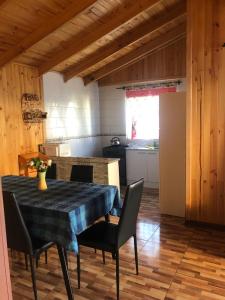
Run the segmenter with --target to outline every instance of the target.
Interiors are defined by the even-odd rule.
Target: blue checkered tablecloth
[[[38,179],[34,178],[15,176],[4,176],[2,179],[3,190],[13,192],[15,195],[30,233],[35,237],[47,241],[53,241],[62,245],[75,252],[79,251],[76,236],[83,231],[95,221],[99,218],[111,212],[115,215],[117,210],[121,207],[121,203],[117,187],[113,186],[88,183],[74,182],[69,182],[58,180],[47,179],[48,190],[42,191],[37,189]]]

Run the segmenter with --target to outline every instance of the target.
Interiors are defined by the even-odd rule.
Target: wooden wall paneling
[[[156,31],[166,27],[171,21],[173,21],[186,13],[186,2],[181,2],[171,7],[167,12],[167,14],[162,14],[155,18],[150,19],[120,36],[105,46],[100,48],[100,49],[87,57],[82,61],[70,67],[63,72],[65,82],[73,77],[78,75],[108,57],[114,54],[119,51],[124,47],[126,47],[140,40],[144,37],[155,32]]]
[[[68,6],[64,11],[60,11],[57,16],[56,14],[51,18],[49,18],[44,22],[34,31],[23,39],[16,45],[15,45],[3,54],[1,55],[0,60],[0,67],[4,65],[15,58],[29,48],[54,31],[65,23],[79,14],[93,4],[97,0],[84,0],[80,3],[75,2]],[[1,6],[1,1],[0,4]]]
[[[104,46],[109,45],[113,41],[124,34],[130,32],[126,40],[122,39],[122,46],[139,37],[143,34],[147,34],[149,28],[162,24],[163,20],[166,22],[174,16],[172,21],[158,31],[154,33],[154,36],[163,33],[185,21],[185,16],[184,12],[186,1],[178,0],[141,0],[137,1],[129,0],[108,1],[102,0],[86,0],[82,1],[60,0],[39,1],[31,0],[15,1],[9,0],[0,6],[0,17],[1,21],[0,32],[0,65],[3,65],[12,60],[15,62],[38,67],[42,67],[54,59],[55,62],[53,67],[55,71],[62,72],[75,64],[86,63],[86,57],[94,53]],[[104,54],[105,56],[110,53],[115,53],[121,46],[114,44],[114,49],[105,47],[108,52]],[[97,56],[99,67],[104,66],[102,60]],[[90,68],[89,73],[96,70],[96,66]],[[139,45],[146,41],[140,40],[136,42]],[[94,65],[93,61],[88,61],[89,65]],[[134,49],[134,45],[129,45],[132,49]],[[82,76],[88,75],[86,71]],[[181,15],[176,18],[180,11]],[[56,63],[55,58],[59,58]],[[49,71],[48,67],[45,71]],[[124,48],[119,51],[124,51]]]
[[[171,30],[159,36],[145,44],[124,55],[89,74],[83,78],[85,85],[91,82],[99,79],[104,77],[109,74],[124,67],[136,62],[152,52],[164,47],[185,36],[185,25],[183,24],[178,27]]]
[[[6,236],[5,227],[4,212],[2,196],[1,182],[1,178],[0,181],[0,294],[1,299],[8,300],[12,300],[11,284],[10,277],[9,267],[8,254]]]
[[[223,45],[225,34],[225,6],[223,0],[208,0],[203,2],[191,0],[188,3],[187,47],[187,63],[188,67],[187,72],[188,83],[187,88],[188,93],[187,100],[187,183],[186,216],[187,220],[221,224],[225,225],[225,199],[224,195],[225,187],[225,135],[225,106],[224,99],[225,95],[224,78],[225,57]]]
[[[0,154],[3,163],[0,166],[0,175],[13,174],[18,174],[18,154],[33,152],[37,152],[37,145],[43,142],[44,138],[43,128],[43,124],[33,124],[27,125],[23,123],[21,108],[21,100],[23,93],[28,93],[37,94],[41,99],[41,105],[43,109],[42,86],[42,82],[38,75],[38,70],[32,67],[15,64],[10,64],[0,70],[0,135],[1,141]]]
[[[127,22],[137,16],[148,8],[152,7],[157,4],[158,0],[140,0],[135,2],[130,0],[126,0],[122,5],[108,14],[107,14],[101,19],[101,23],[97,30],[93,30],[81,36],[79,42],[76,36],[64,44],[64,50],[59,52],[53,53],[50,58],[39,66],[39,74],[41,75],[45,73],[60,63],[81,51],[89,46],[101,38],[115,30],[118,29]]]
[[[0,0],[0,6],[4,4],[7,0]]]
[[[182,78],[186,76],[186,39],[182,38],[174,43],[155,52],[149,55],[137,62],[129,66],[114,72],[103,78],[98,81],[100,86],[117,84],[158,80],[165,79]]]
[[[1,123],[0,130],[0,131],[1,149],[7,149],[6,142],[5,133],[6,135],[5,120],[5,113],[4,102],[0,100],[0,125]],[[6,90],[3,84],[6,80],[5,72],[0,72],[1,76],[0,77],[0,99],[6,98],[5,93],[4,91]],[[6,168],[6,164],[2,163],[1,165],[0,163],[0,174],[4,174],[4,169]],[[4,156],[2,156],[2,161],[5,161],[5,153],[0,153]]]

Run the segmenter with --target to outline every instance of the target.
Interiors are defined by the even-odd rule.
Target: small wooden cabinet
[[[37,158],[38,157],[44,160],[47,160],[48,158],[49,157],[39,152],[32,152],[34,153],[30,153],[18,155],[19,173],[20,176],[24,176],[35,177],[37,176],[37,170],[33,168],[29,168],[28,166],[28,162],[33,158]]]

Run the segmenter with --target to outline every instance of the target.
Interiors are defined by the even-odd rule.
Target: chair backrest
[[[117,242],[119,247],[125,243],[129,238],[135,234],[136,234],[136,225],[139,209],[140,207],[143,188],[144,183],[144,179],[143,178],[139,180],[138,181],[131,184],[127,187],[123,205],[121,215],[118,226],[118,231]]]
[[[46,178],[52,179],[56,179],[57,178],[57,174],[56,165],[55,163],[51,163],[53,164],[49,167],[48,168],[46,174]]]
[[[85,182],[92,183],[93,181],[93,166],[85,165],[73,165],[72,168],[71,172],[71,176],[70,180],[73,181]]]
[[[6,228],[7,242],[8,248],[10,248],[17,251],[22,252],[29,254],[32,254],[32,244],[30,236],[24,221],[19,207],[15,197],[13,193],[4,191],[3,194],[3,198],[5,218]]]

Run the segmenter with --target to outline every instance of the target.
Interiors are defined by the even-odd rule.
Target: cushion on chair
[[[101,221],[93,225],[79,235],[78,236],[78,241],[80,245],[82,245],[90,247],[107,251],[112,252],[113,250],[114,252],[117,247],[116,243],[116,239],[118,227],[118,225],[117,225],[103,221]]]

